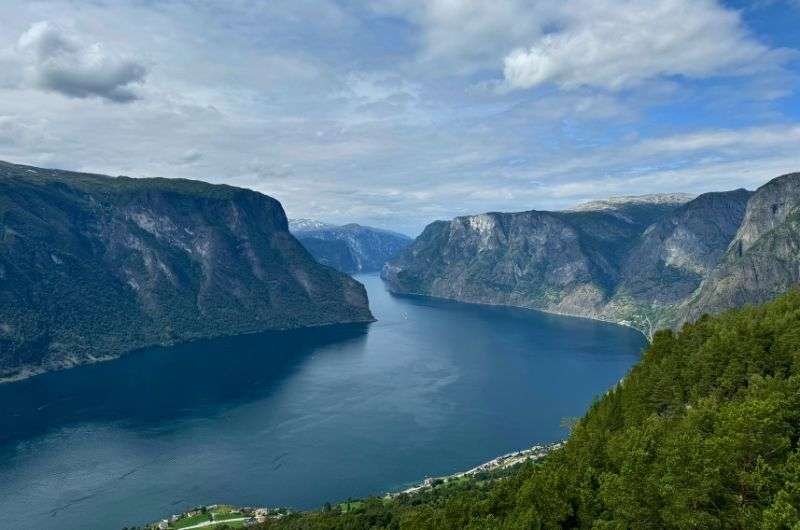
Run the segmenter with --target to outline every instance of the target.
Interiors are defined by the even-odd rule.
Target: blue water
[[[111,529],[149,522],[198,504],[225,503],[309,508],[331,501],[386,492],[423,479],[472,467],[499,454],[566,436],[559,423],[563,417],[581,415],[593,399],[619,380],[637,359],[644,340],[637,332],[610,324],[520,310],[469,305],[429,299],[391,296],[377,276],[362,276],[377,320],[375,324],[248,336],[145,351],[114,361],[36,377],[22,382],[0,386],[0,526],[7,528]]]

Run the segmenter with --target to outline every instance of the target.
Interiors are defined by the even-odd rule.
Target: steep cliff
[[[735,191],[706,193],[680,207],[660,221],[648,227],[641,236],[638,243],[624,260],[619,282],[605,312],[608,319],[628,321],[649,334],[656,329],[674,324],[678,308],[700,285],[703,279],[715,268],[733,239],[742,221],[751,192],[741,189]]]
[[[319,262],[330,266],[347,273],[379,271],[387,261],[408,245],[412,241],[407,236],[386,230],[355,224],[338,226],[307,219],[294,219],[289,222],[290,230]]]
[[[593,202],[565,212],[527,212],[512,214],[490,213],[431,224],[415,242],[384,268],[384,277],[395,292],[421,294],[473,302],[520,306],[623,323],[634,326],[650,336],[655,329],[679,323],[683,305],[715,270],[741,229],[752,193],[741,189],[735,191],[705,194],[693,199],[681,194],[618,198]],[[776,209],[776,215],[792,209],[784,203]],[[761,224],[775,221],[751,213]],[[782,293],[790,284],[782,281]]]
[[[0,163],[0,378],[15,378],[110,358],[140,347],[217,336],[338,323],[361,322],[372,320],[364,287],[347,276],[317,263],[289,232],[282,206],[274,199],[249,190],[179,179],[139,179],[82,174]]]
[[[733,240],[717,266],[703,282],[698,292],[684,303],[679,316],[679,322],[692,321],[704,313],[713,313],[747,304],[756,304],[772,299],[800,281],[800,173],[793,173],[776,178],[758,189],[748,203],[744,219]]]
[[[408,248],[385,266],[383,276],[395,292],[421,294],[472,302],[520,306],[561,313],[607,319],[607,307],[621,279],[627,256],[636,248],[645,229],[673,212],[687,201],[689,197],[672,195],[628,198],[610,202],[592,203],[571,211],[555,212],[488,213],[432,223]]]

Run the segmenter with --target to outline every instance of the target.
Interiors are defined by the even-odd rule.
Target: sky
[[[358,222],[415,235],[432,220],[483,212],[565,208],[592,199],[659,192],[701,192],[756,187],[781,174],[800,170],[800,0],[272,0],[266,1],[145,0],[0,0],[0,159],[16,163],[114,175],[191,178],[252,188],[279,199],[290,217],[306,217],[334,223]]]

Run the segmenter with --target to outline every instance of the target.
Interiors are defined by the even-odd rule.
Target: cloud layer
[[[725,9],[712,0],[618,0],[611,2],[600,0],[570,0],[564,3],[555,21],[559,28],[536,38],[529,47],[518,49],[506,56],[504,62],[504,77],[510,88],[530,88],[551,82],[568,89],[584,86],[615,90],[627,88],[661,76],[681,76],[699,78],[717,75],[732,75],[774,68],[785,58],[783,53],[772,51],[751,37],[743,27],[738,13]]]

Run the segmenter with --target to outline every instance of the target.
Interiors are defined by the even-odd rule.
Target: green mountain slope
[[[685,326],[681,333],[659,331],[641,360],[618,386],[599,399],[576,425],[566,446],[536,465],[526,465],[509,477],[491,481],[474,481],[393,500],[373,499],[341,508],[298,514],[267,523],[263,528],[286,529],[402,529],[679,528],[800,529],[800,291],[793,291],[766,305],[735,310]]]
[[[0,163],[0,378],[15,378],[109,358],[140,347],[216,336],[337,323],[372,320],[364,287],[345,275],[318,264],[289,232],[284,212],[277,200],[249,190],[188,180],[114,178]]]

